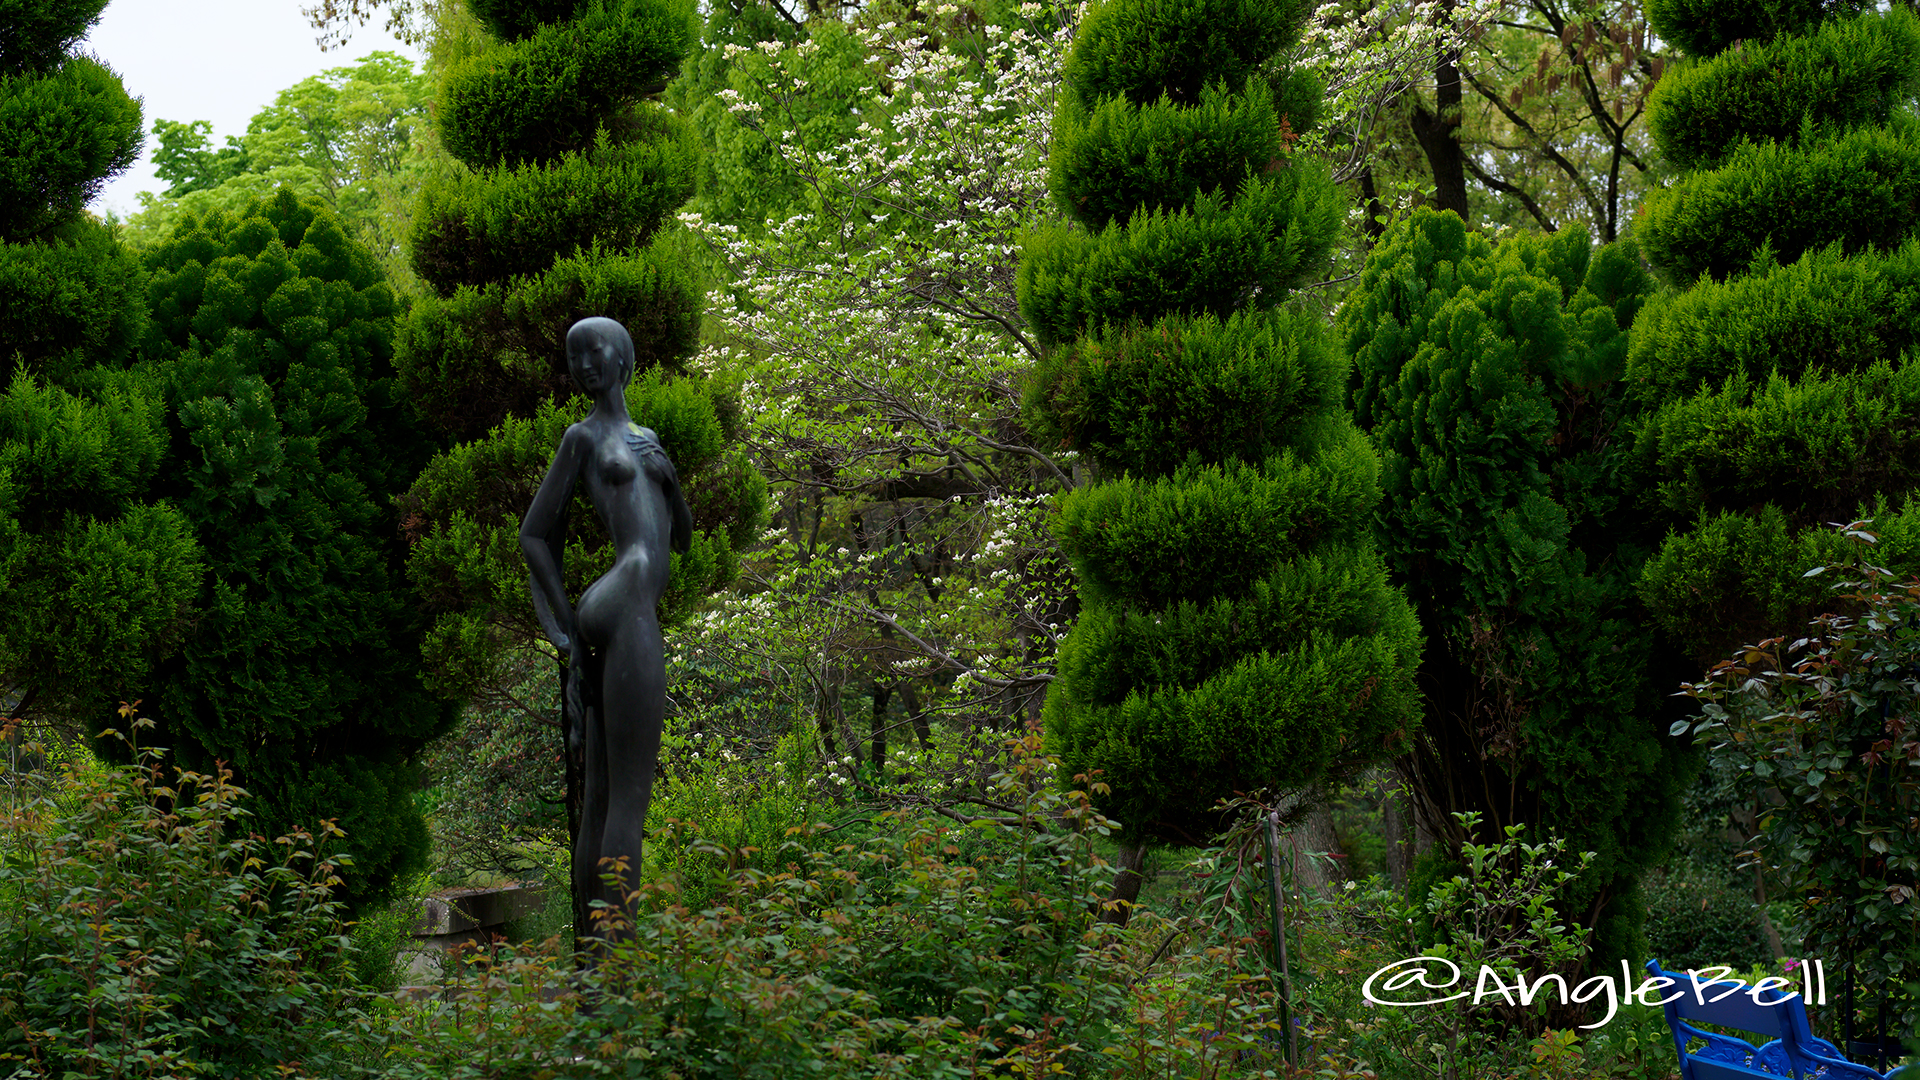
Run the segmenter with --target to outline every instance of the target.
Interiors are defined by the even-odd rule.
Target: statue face
[[[570,373],[575,384],[588,395],[596,395],[603,389],[624,385],[631,374],[631,356],[617,336],[600,326],[584,321],[569,333],[567,344]]]

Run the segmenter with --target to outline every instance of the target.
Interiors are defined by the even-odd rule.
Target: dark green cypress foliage
[[[1668,537],[1652,557],[1640,587],[1648,606],[1697,663],[1710,663],[1735,646],[1789,630],[1829,600],[1819,583],[1800,576],[1840,542],[1826,523],[1874,517],[1887,564],[1920,565],[1920,517],[1905,508],[1920,478],[1920,376],[1912,371],[1920,338],[1920,124],[1911,97],[1920,86],[1920,19],[1904,7],[1717,0],[1715,4],[1651,4],[1649,14],[1662,37],[1686,44],[1691,58],[1664,78],[1648,107],[1660,151],[1685,172],[1649,201],[1639,232],[1649,258],[1679,290],[1654,300],[1635,329],[1627,375],[1639,411],[1633,465],[1642,480],[1642,510]]]
[[[140,109],[111,70],[92,58],[71,51],[98,18],[106,0],[7,0],[0,4],[0,240],[14,243],[76,218],[109,176],[124,170],[138,157],[142,135]]]
[[[738,575],[737,551],[757,535],[766,502],[765,484],[738,446],[740,414],[728,387],[687,371],[698,346],[704,288],[665,225],[692,194],[701,162],[699,139],[691,124],[654,100],[696,39],[693,5],[679,0],[469,0],[495,40],[487,50],[446,73],[436,118],[443,142],[467,167],[423,191],[410,244],[414,267],[434,292],[416,303],[402,332],[398,359],[410,394],[450,444],[417,478],[400,503],[412,552],[407,568],[434,621],[424,650],[436,689],[454,699],[479,699],[550,665],[530,601],[517,529],[567,423],[585,415],[569,379],[564,339],[572,323],[587,316],[613,317],[630,331],[637,356],[628,403],[635,421],[655,429],[676,466],[697,526],[691,550],[673,555],[670,587],[659,614],[669,627]],[[580,496],[572,511],[564,570],[572,596],[606,568],[611,553],[598,518]],[[557,704],[557,691],[534,701]]]
[[[614,318],[627,327],[635,343],[637,374],[657,369],[687,382],[709,416],[733,439],[737,412],[725,387],[687,375],[686,362],[698,348],[703,286],[662,226],[692,192],[700,162],[699,138],[689,123],[650,98],[675,72],[697,29],[689,6],[670,0],[577,0],[521,5],[474,0],[474,11],[499,42],[446,76],[438,122],[444,141],[469,168],[423,191],[412,239],[413,265],[437,293],[416,304],[402,334],[399,362],[421,409],[452,442],[492,437],[503,421],[527,422],[572,396],[563,340],[572,323],[591,314]],[[673,614],[686,614],[692,599],[730,582],[738,571],[733,551],[754,535],[765,491],[741,454],[670,443],[701,532],[694,551],[676,558]],[[416,535],[449,535],[455,504],[430,484],[415,491]],[[460,511],[489,531],[516,528],[520,511],[506,497]],[[468,571],[464,590],[445,591],[450,613],[507,602]],[[529,497],[545,459],[518,464],[512,489]],[[476,549],[465,558],[415,571],[429,579],[483,559]],[[664,393],[676,379],[635,379],[635,392]],[[471,539],[507,568],[511,546]],[[591,548],[592,515],[575,523]],[[655,412],[636,398],[636,416]]]
[[[1070,774],[1099,770],[1113,792],[1103,803],[1133,841],[1203,842],[1222,823],[1211,807],[1236,790],[1301,788],[1401,749],[1418,708],[1412,678],[1420,637],[1407,601],[1389,585],[1367,527],[1379,496],[1379,461],[1339,404],[1345,366],[1315,317],[1279,306],[1292,290],[1322,272],[1343,204],[1322,163],[1292,152],[1292,137],[1308,128],[1318,92],[1307,79],[1263,74],[1298,32],[1305,6],[1259,0],[1106,1],[1081,22],[1055,119],[1051,190],[1072,221],[1030,235],[1019,277],[1023,312],[1046,349],[1028,398],[1037,429],[1086,454],[1098,478],[1062,499],[1055,532],[1079,579],[1083,612],[1065,644],[1045,709],[1048,739]]]
[[[518,638],[525,581],[513,532],[552,451],[526,444],[530,422],[551,437],[552,408],[572,397],[563,342],[572,323],[591,314],[614,318],[627,326],[635,345],[634,415],[655,419],[681,474],[700,532],[693,551],[675,557],[669,619],[687,615],[695,599],[731,581],[738,571],[734,551],[752,538],[764,504],[764,486],[739,452],[692,437],[710,423],[732,444],[738,415],[725,388],[688,375],[684,364],[698,348],[703,287],[661,226],[692,193],[701,149],[691,125],[647,96],[661,89],[695,39],[691,7],[668,0],[556,0],[531,6],[474,0],[473,11],[499,41],[446,76],[438,119],[442,138],[470,170],[432,185],[422,195],[412,242],[413,265],[438,294],[416,304],[402,334],[400,361],[410,392],[448,439],[498,442],[492,450],[469,446],[453,456],[504,471],[490,496],[458,478],[449,458],[424,475],[409,496],[410,536],[425,541],[412,571],[442,616],[435,638],[448,693],[470,693],[491,666],[459,655],[497,656],[504,645],[477,646],[503,624]],[[591,513],[573,515],[581,551],[567,566],[570,579],[595,568],[602,541]],[[689,409],[707,419],[682,423]]]
[[[400,362],[410,389],[429,418],[454,441],[481,437],[508,417],[531,418],[543,402],[571,395],[562,340],[572,322],[592,314],[615,318],[633,333],[639,369],[663,363],[677,371],[697,346],[702,293],[687,265],[658,234],[664,221],[694,191],[699,141],[688,123],[645,96],[663,87],[694,39],[692,11],[672,0],[557,0],[534,5],[474,3],[475,13],[498,40],[493,47],[446,73],[436,116],[442,140],[468,170],[429,185],[421,196],[410,246],[415,269],[436,293],[416,305],[400,344]]]
[[[143,678],[181,639],[202,568],[191,525],[177,508],[150,500],[149,486],[165,458],[164,410],[156,386],[122,369],[147,320],[139,260],[82,209],[102,182],[137,156],[141,130],[140,108],[106,67],[70,51],[98,17],[105,0],[0,0],[0,360],[7,384],[0,394],[0,605],[10,614],[0,629],[0,685],[21,696],[13,707],[20,714],[77,721],[109,715],[116,701],[137,695]]]
[[[238,214],[187,220],[148,256],[152,321],[139,370],[163,387],[170,413],[172,466],[158,483],[192,521],[208,567],[192,628],[180,650],[150,678],[145,709],[160,721],[159,737],[185,764],[207,769],[216,759],[229,763],[251,793],[266,836],[333,818],[346,833],[346,900],[357,906],[385,895],[397,878],[423,868],[429,843],[425,823],[411,796],[419,784],[411,755],[453,722],[454,708],[430,692],[420,678],[420,642],[426,624],[402,571],[405,549],[396,532],[391,503],[425,462],[431,447],[398,387],[391,357],[396,300],[372,255],[348,239],[332,213],[285,191]]]
[[[1628,957],[1645,914],[1636,889],[1640,875],[1663,859],[1677,823],[1677,788],[1688,764],[1684,748],[1664,735],[1661,703],[1685,672],[1663,663],[1632,588],[1645,545],[1622,473],[1622,376],[1630,327],[1651,286],[1629,241],[1594,250],[1582,232],[1516,237],[1494,246],[1451,214],[1422,210],[1387,234],[1372,254],[1338,322],[1354,361],[1355,412],[1386,459],[1380,541],[1398,580],[1405,582],[1429,636],[1420,678],[1428,705],[1422,737],[1409,761],[1429,821],[1450,843],[1460,841],[1448,814],[1478,810],[1489,838],[1513,824],[1551,832],[1597,857],[1565,896],[1563,910],[1593,930],[1596,962]]]
[[[25,362],[34,373],[67,386],[90,364],[121,362],[142,331],[139,263],[82,211],[106,180],[137,159],[142,141],[141,111],[112,72],[95,60],[70,52],[103,10],[106,0],[0,0],[0,363]]]

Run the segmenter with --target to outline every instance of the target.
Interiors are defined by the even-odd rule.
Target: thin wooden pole
[[[1281,980],[1282,1017],[1287,1029],[1288,1043],[1288,1063],[1298,1065],[1297,1029],[1291,1009],[1291,986],[1284,917],[1284,892],[1281,882],[1279,864],[1280,847],[1278,826],[1280,813],[1276,810],[1270,812],[1265,821],[1265,835],[1268,852],[1268,873],[1274,932]]]

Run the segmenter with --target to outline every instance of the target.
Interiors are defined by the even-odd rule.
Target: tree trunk
[[[1471,227],[1468,205],[1464,156],[1458,136],[1462,118],[1463,86],[1455,58],[1444,54],[1435,67],[1435,108],[1430,112],[1416,96],[1410,118],[1410,126],[1428,161],[1434,184],[1433,206],[1440,210],[1453,210]],[[1452,0],[1444,0],[1436,17],[1450,24],[1455,4]]]
[[[820,699],[816,719],[819,735],[825,751],[825,756],[831,763],[839,757],[833,719],[835,708],[834,696],[826,683],[826,672],[823,668]]]
[[[1387,209],[1379,198],[1371,164],[1360,174],[1359,182],[1367,217],[1363,227],[1366,249],[1370,252],[1386,229],[1387,223],[1384,219],[1387,215]]]
[[[1122,843],[1116,862],[1116,878],[1107,902],[1114,905],[1103,910],[1100,921],[1123,927],[1127,924],[1133,904],[1136,903],[1144,881],[1143,872],[1147,849],[1146,843],[1142,841],[1130,845]]]
[[[1412,832],[1409,812],[1395,774],[1389,772],[1381,780],[1376,790],[1379,796],[1386,843],[1385,873],[1395,888],[1405,888],[1412,863]]]
[[[888,710],[892,693],[891,689],[876,677],[871,683],[872,705],[870,723],[871,758],[875,771],[875,783],[886,784]]]
[[[1309,892],[1326,897],[1345,876],[1338,868],[1336,859],[1314,856],[1321,853],[1339,854],[1339,844],[1334,830],[1330,806],[1323,791],[1316,787],[1300,794],[1299,800],[1309,804],[1305,814],[1283,840],[1289,850],[1285,853],[1293,865],[1293,877],[1295,892]]]
[[[922,750],[931,749],[931,730],[929,721],[921,699],[911,681],[903,681],[901,688],[903,699],[914,734]]]

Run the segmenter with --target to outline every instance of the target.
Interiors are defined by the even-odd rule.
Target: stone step
[[[466,934],[471,931],[496,928],[515,918],[519,918],[539,910],[545,904],[545,892],[542,887],[516,884],[507,886],[461,890],[423,899],[421,908],[411,932],[415,938],[432,938]]]

